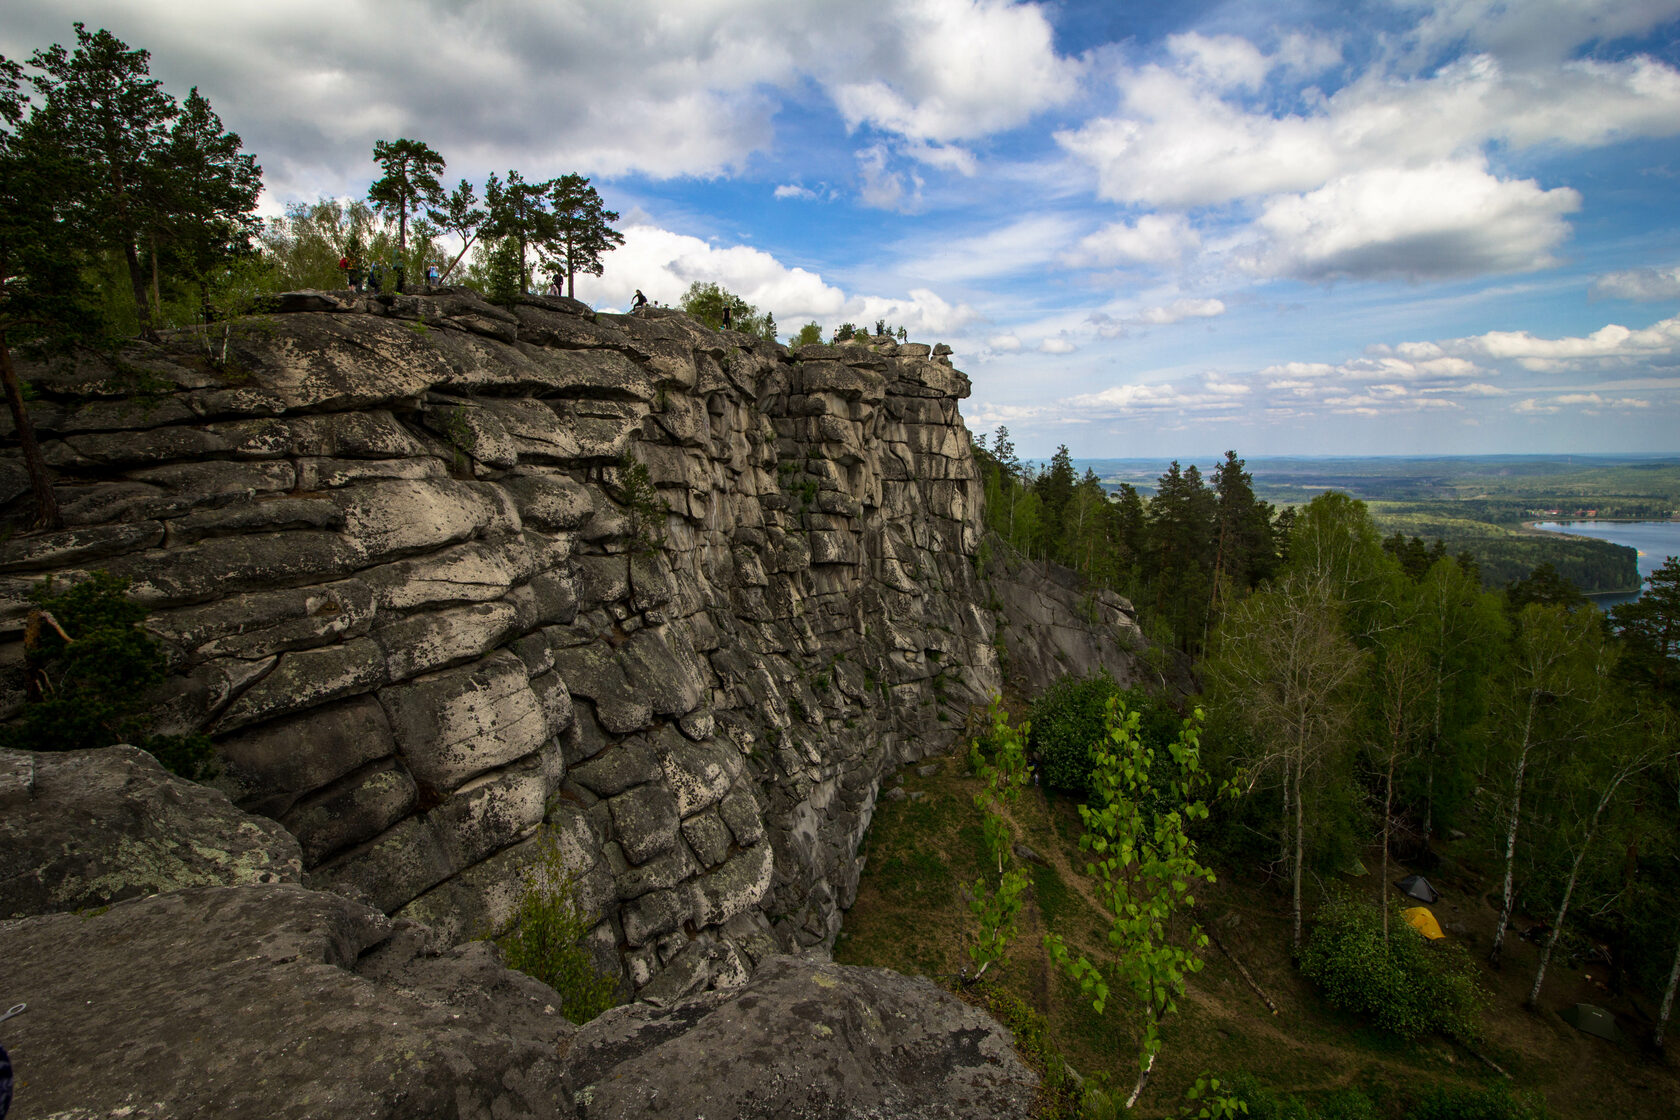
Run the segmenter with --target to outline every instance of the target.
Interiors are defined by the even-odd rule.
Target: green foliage
[[[546,827],[541,834],[538,859],[527,869],[512,929],[498,942],[508,965],[552,987],[561,997],[561,1012],[576,1025],[584,1023],[617,1004],[617,978],[599,973],[584,942],[594,924],[594,917],[584,912],[578,900],[576,873],[566,866],[556,830]]]
[[[1002,988],[992,987],[984,990],[985,1005],[994,1017],[1011,1032],[1017,1053],[1027,1065],[1040,1075],[1040,1108],[1036,1115],[1049,1120],[1078,1118],[1078,1093],[1063,1056],[1051,1039],[1049,1023],[1045,1016],[1016,995]]]
[[[1437,1088],[1412,1105],[1407,1120],[1547,1120],[1548,1112],[1543,1102],[1523,1096],[1514,1096],[1501,1084],[1485,1089],[1457,1088]]]
[[[968,948],[969,956],[976,969],[975,980],[991,966],[1001,960],[1017,932],[1017,921],[1023,902],[1023,895],[1030,882],[1019,869],[1010,869],[1000,876],[995,891],[989,888],[984,877],[977,879],[972,887],[973,895],[969,905],[979,927],[976,942]]]
[[[606,210],[600,197],[588,178],[575,174],[566,174],[550,182],[549,200],[553,222],[553,236],[542,245],[544,261],[565,277],[568,297],[575,295],[575,277],[580,271],[598,276],[605,270],[601,255],[623,245],[624,237],[611,226],[620,218],[616,211]]]
[[[1398,917],[1391,918],[1391,931],[1385,946],[1380,911],[1364,902],[1345,897],[1329,902],[1319,910],[1299,961],[1302,974],[1317,985],[1332,1005],[1363,1016],[1382,1029],[1409,1040],[1437,1033],[1469,1042],[1480,1034],[1479,1019],[1484,997],[1477,984],[1475,967],[1460,947],[1448,944],[1431,945]]]
[[[1248,1106],[1232,1085],[1204,1075],[1197,1078],[1196,1082],[1185,1090],[1184,1096],[1187,1102],[1180,1110],[1180,1116],[1197,1120],[1230,1120],[1248,1114]]]
[[[812,321],[801,327],[797,333],[790,338],[789,347],[795,348],[807,345],[816,345],[822,343],[822,331],[819,323]]]
[[[145,693],[165,678],[163,649],[140,628],[147,611],[124,595],[129,581],[101,572],[58,593],[46,580],[29,593],[36,606],[26,638],[25,665],[30,677],[30,699],[17,723],[0,729],[0,745],[16,749],[59,751],[103,748],[123,741],[149,749],[167,769],[194,780],[211,775],[211,745],[203,735],[167,736],[149,734],[143,707]]]
[[[1246,1114],[1249,1120],[1382,1120],[1382,1114],[1370,1097],[1356,1089],[1340,1089],[1321,1095],[1314,1104],[1296,1095],[1282,1096],[1263,1086],[1251,1073],[1243,1072],[1228,1080],[1226,1088],[1246,1103]]]
[[[1117,696],[1107,703],[1102,744],[1093,750],[1092,804],[1079,807],[1085,828],[1079,845],[1093,857],[1087,868],[1103,911],[1109,916],[1107,959],[1075,958],[1058,935],[1046,934],[1045,945],[1055,963],[1077,982],[1093,1009],[1101,1015],[1116,989],[1129,990],[1141,1035],[1138,1062],[1140,1090],[1162,1044],[1158,1028],[1164,1017],[1176,1011],[1189,976],[1202,968],[1201,953],[1209,941],[1194,921],[1179,923],[1195,907],[1194,883],[1215,881],[1214,873],[1198,861],[1189,826],[1208,817],[1207,805],[1198,796],[1205,779],[1199,760],[1199,711],[1184,722],[1178,738],[1164,748],[1161,768],[1156,766],[1157,752],[1138,735],[1139,716]]]
[[[767,312],[762,313],[742,298],[715,283],[697,281],[692,283],[681,299],[679,307],[712,330],[723,330],[725,308],[729,310],[729,323],[730,329],[775,342],[774,318]]]
[[[504,306],[513,306],[524,294],[524,285],[521,278],[521,256],[519,243],[513,237],[504,237],[491,242],[478,269],[469,271],[465,279],[468,286],[478,287],[491,302]]]
[[[988,709],[988,727],[982,736],[971,743],[970,760],[985,785],[973,800],[983,814],[982,833],[989,860],[997,866],[998,882],[993,890],[982,876],[973,885],[970,907],[979,924],[976,943],[969,948],[969,957],[976,967],[976,981],[993,964],[1000,961],[1017,931],[1017,920],[1030,879],[1018,869],[1006,869],[1013,845],[1013,832],[1000,811],[1004,803],[1015,800],[1027,782],[1025,747],[1029,726],[1013,727],[1000,698],[993,698]]]
[[[1049,788],[1082,795],[1089,792],[1092,767],[1092,747],[1103,738],[1105,717],[1110,701],[1122,694],[1119,684],[1103,670],[1087,677],[1063,677],[1046,690],[1031,708],[1029,743],[1038,759],[1044,784]]]
[[[652,554],[663,545],[665,538],[665,524],[668,508],[652,481],[647,466],[626,452],[619,462],[619,482],[627,517],[626,536],[632,552],[638,554]]]

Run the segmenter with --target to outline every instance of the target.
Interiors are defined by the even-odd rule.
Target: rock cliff
[[[1000,647],[1037,673],[1106,663],[1124,675],[1136,629],[1122,600],[1090,595],[1066,618],[1074,592],[978,577],[979,488],[958,406],[970,385],[942,351],[884,340],[786,350],[735,332],[711,333],[674,311],[601,316],[568,299],[530,299],[509,310],[447,290],[423,297],[288,293],[273,313],[236,325],[224,358],[189,336],[24,369],[37,394],[32,409],[70,527],[0,544],[1,715],[22,705],[21,639],[31,586],[101,570],[127,577],[169,654],[172,676],[155,697],[159,731],[205,731],[215,739],[225,794],[296,836],[306,882],[433,926],[454,943],[504,926],[540,825],[557,829],[593,913],[599,961],[621,971],[625,992],[666,1003],[707,988],[739,986],[768,954],[829,946],[861,872],[855,855],[886,771],[947,747],[970,709],[1000,687]],[[16,455],[0,459],[0,500],[28,500]]]

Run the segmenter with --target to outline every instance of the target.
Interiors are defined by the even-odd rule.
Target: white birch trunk
[[[1665,1029],[1673,1008],[1677,986],[1680,986],[1680,939],[1677,939],[1675,958],[1669,975],[1665,992],[1660,1007],[1653,1040],[1653,1044],[1660,1054],[1663,1049]]]

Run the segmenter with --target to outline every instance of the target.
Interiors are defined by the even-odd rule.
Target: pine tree
[[[34,525],[38,528],[62,528],[59,508],[13,364],[10,350],[13,340],[38,341],[65,333],[67,323],[91,326],[97,318],[80,274],[76,242],[80,232],[54,208],[51,185],[70,172],[60,148],[49,143],[36,121],[25,122],[29,106],[24,93],[22,67],[0,55],[0,378],[29,476],[36,507]]]
[[[512,239],[517,248],[520,294],[530,291],[529,253],[531,249],[555,240],[554,216],[546,210],[550,182],[527,183],[517,171],[510,170],[505,182],[491,174],[486,186],[486,204],[489,217],[483,232],[489,236]]]
[[[486,211],[477,205],[478,200],[472,183],[463,179],[441,204],[427,209],[429,219],[443,230],[460,237],[463,243],[461,249],[443,272],[439,282],[446,281],[469,250],[489,217]]]
[[[611,227],[620,217],[616,211],[606,210],[600,197],[587,178],[574,174],[568,174],[550,182],[550,197],[554,227],[554,239],[548,245],[558,271],[566,276],[568,298],[575,298],[575,276],[580,271],[598,276],[604,271],[601,255],[623,244],[624,236]]]
[[[208,307],[213,276],[227,263],[249,252],[251,240],[262,226],[255,212],[262,186],[261,171],[253,156],[243,151],[240,136],[224,130],[220,118],[195,86],[190,92],[170,134],[164,157],[167,172],[160,176],[160,187],[167,199],[167,211],[159,215],[154,234],[154,297],[159,299],[157,265],[159,242],[170,254],[177,268],[197,287],[203,303]]]
[[[168,195],[161,188],[171,124],[180,113],[175,101],[149,74],[149,52],[131,49],[104,29],[92,34],[77,22],[77,48],[72,54],[59,44],[35,54],[31,62],[42,74],[31,79],[45,100],[40,111],[56,145],[65,153],[64,174],[56,193],[74,213],[74,221],[94,234],[101,245],[122,255],[129,276],[140,333],[149,336],[156,334],[147,281],[139,256],[139,237],[167,220],[159,205]]]
[[[1671,695],[1680,691],[1680,557],[1671,556],[1646,580],[1647,588],[1637,600],[1616,606],[1610,614],[1628,649],[1628,667],[1634,675],[1649,682],[1659,695]]]
[[[367,198],[377,212],[388,217],[395,214],[398,224],[397,291],[403,291],[408,254],[408,232],[409,216],[444,203],[444,191],[437,177],[445,167],[444,158],[423,142],[409,139],[400,139],[393,142],[377,141],[373,149],[373,158],[381,167],[384,174],[370,185]]]

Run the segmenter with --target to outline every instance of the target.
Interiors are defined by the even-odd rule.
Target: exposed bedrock
[[[1124,642],[1089,640],[1089,628],[1132,628],[1124,603],[1061,618],[1070,597],[1004,581],[988,590],[976,575],[981,491],[958,407],[970,384],[944,354],[888,340],[787,350],[738,333],[706,331],[682,314],[597,315],[571,300],[531,299],[509,310],[451,290],[427,297],[289,293],[276,313],[235,324],[225,362],[212,362],[192,336],[22,369],[69,528],[15,535],[0,546],[1,716],[23,704],[21,638],[31,587],[103,569],[129,578],[173,669],[156,698],[159,731],[206,731],[216,742],[226,795],[295,834],[307,881],[464,940],[505,926],[540,826],[555,828],[594,913],[600,960],[621,969],[626,991],[668,1002],[705,988],[741,984],[766,954],[829,946],[858,884],[857,850],[886,770],[948,747],[969,709],[1000,687],[998,618],[1014,657],[1083,671],[1082,659],[1124,662]],[[27,503],[27,483],[14,450],[0,458],[0,500]],[[637,501],[623,463],[644,463],[658,499]]]

